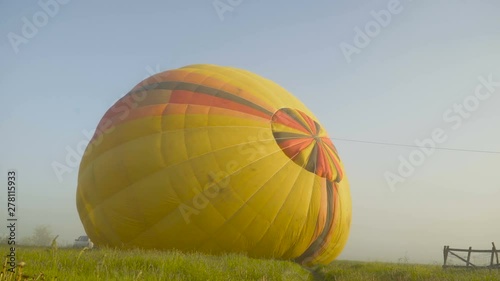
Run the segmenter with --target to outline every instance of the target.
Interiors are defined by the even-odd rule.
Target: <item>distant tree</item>
[[[50,246],[52,241],[54,237],[50,229],[50,226],[46,225],[39,225],[34,228],[34,230],[32,236],[28,238],[29,244],[36,246]]]
[[[0,244],[8,244],[8,236],[7,234],[4,234],[0,235]]]

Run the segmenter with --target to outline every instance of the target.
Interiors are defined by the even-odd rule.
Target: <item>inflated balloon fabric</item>
[[[86,150],[80,165],[77,193],[77,208],[85,230],[96,245],[126,248],[172,249],[218,254],[231,252],[245,253],[253,257],[291,259],[304,264],[327,264],[339,255],[348,238],[351,218],[351,201],[348,183],[342,163],[334,146],[320,122],[299,100],[275,83],[250,72],[235,68],[210,65],[193,65],[157,74],[143,81],[117,102],[106,112]]]

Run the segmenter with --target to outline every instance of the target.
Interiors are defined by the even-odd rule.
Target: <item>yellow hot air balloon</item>
[[[175,249],[216,254],[231,252],[243,252],[252,257],[291,259],[304,264],[327,264],[339,255],[348,238],[351,218],[351,201],[349,187],[342,163],[333,144],[315,116],[296,98],[274,82],[247,71],[235,68],[210,65],[192,65],[177,69],[163,72],[146,79],[113,105],[102,118],[80,164],[77,193],[77,208],[86,233],[98,245],[127,248]]]

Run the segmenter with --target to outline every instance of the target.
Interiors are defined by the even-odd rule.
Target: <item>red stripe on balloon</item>
[[[265,113],[247,106],[238,103],[233,101],[221,98],[200,93],[182,90],[173,90],[169,101],[170,103],[202,105],[206,106],[222,108],[238,111],[257,116],[269,119],[269,116]]]
[[[315,123],[311,118],[304,113],[300,111],[298,111],[298,112],[307,123],[313,135],[314,135],[318,134]]]
[[[278,123],[286,126],[300,131],[303,132],[308,135],[311,133],[294,119],[283,111],[281,111],[281,110],[276,112],[273,116],[273,121],[274,123]]]
[[[305,138],[301,139],[293,139],[281,141],[280,142],[279,144],[283,151],[288,157],[292,159],[294,158],[310,145],[312,144],[313,140],[314,139],[310,139]]]
[[[322,144],[318,146],[318,157],[317,174],[326,178],[331,179],[333,175],[332,173],[331,166],[327,158],[326,153]]]

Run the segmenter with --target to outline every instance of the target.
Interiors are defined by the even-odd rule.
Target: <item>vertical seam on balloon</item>
[[[339,198],[334,198],[335,202],[335,207],[339,209],[338,210],[334,210],[333,216],[337,216],[339,218],[339,222],[336,226],[338,227],[338,233],[335,241],[330,241],[330,244],[334,246],[333,247],[330,251],[330,248],[323,248],[325,249],[314,258],[317,260],[324,260],[326,259],[325,255],[329,255],[336,250],[339,245],[336,243],[339,241],[340,237],[342,237],[345,230],[344,225],[340,220],[342,219],[342,202]],[[339,192],[338,185],[335,183],[333,183],[334,192],[333,195],[337,194],[337,197]],[[335,233],[336,229],[333,229],[333,225],[332,227],[332,234]],[[330,238],[333,240],[334,238],[335,237]]]
[[[165,131],[165,125],[164,127],[165,119],[164,121],[165,115],[166,114],[162,114],[167,110],[167,106],[168,108],[170,103],[166,102],[161,116],[159,119],[160,125],[160,151],[163,165],[161,166],[165,167],[166,165],[165,155],[164,155],[163,146],[165,135],[165,134],[161,133]],[[157,132],[156,134],[158,134]]]
[[[208,129],[207,132],[207,137],[210,149],[208,150],[212,152],[211,154],[215,161],[218,167],[217,167],[219,171],[222,170],[219,163],[218,163],[216,157],[215,159],[213,151],[212,147],[213,147],[211,139],[209,135],[208,134]],[[225,218],[223,214],[213,205],[211,199],[208,199],[209,204],[210,204],[215,211],[223,218]],[[213,234],[206,231],[205,233],[207,237],[213,238]],[[207,113],[208,118],[211,116],[210,111],[211,111],[213,107],[209,107],[208,110],[208,115]],[[213,241],[218,247],[222,249],[224,247],[222,247],[215,241],[218,239],[214,239]],[[200,240],[200,245],[204,245],[205,242],[202,240],[201,242]],[[207,123],[205,127],[208,127],[208,120],[207,118]],[[200,185],[203,193],[203,187],[201,187],[201,182]],[[205,81],[207,79],[206,77]]]
[[[131,182],[130,178],[128,174],[128,170],[125,164],[125,162],[122,154],[116,157],[123,160],[118,162],[119,170],[121,170],[124,177],[125,177],[126,181],[127,182]],[[120,236],[116,234],[115,228],[111,226],[114,225],[110,223],[109,216],[106,214],[105,216],[108,223],[108,225],[113,231],[114,236],[118,238],[118,239],[123,246],[124,242]],[[117,154],[116,150],[114,153]],[[124,136],[119,136],[120,138]],[[131,111],[133,110],[132,108]]]
[[[311,243],[304,253],[303,253],[295,260],[300,263],[309,258],[313,259],[318,257],[321,253],[319,252],[324,244],[324,239],[326,235],[330,232],[333,223],[333,219],[335,215],[335,210],[334,202],[335,198],[334,197],[334,193],[333,189],[336,183],[327,180],[327,215],[324,228],[321,234],[313,241]],[[333,185],[329,189],[329,184]]]
[[[332,179],[336,182],[340,182],[343,178],[343,173],[342,168],[339,161],[336,160],[335,156],[327,151],[331,149],[327,146],[323,146],[326,152],[326,154],[325,152],[327,158],[331,163],[336,173],[335,178],[333,178],[333,170],[332,173]]]
[[[298,206],[300,206],[300,203],[304,201],[299,200],[297,205],[299,205],[292,209],[294,210],[292,217],[285,228],[284,234],[288,233],[290,225],[295,217],[297,213]],[[302,198],[303,194],[306,190],[310,190],[312,195],[312,190],[314,187],[314,181],[316,177],[316,175],[312,175],[312,181],[311,188],[300,188],[301,192],[299,198]],[[290,247],[282,254],[284,255],[291,256],[291,251],[292,253],[295,249],[296,244],[293,244],[288,246]],[[297,181],[300,176],[306,170],[302,168],[299,173],[299,176],[295,179],[294,186],[297,186]],[[303,227],[302,231],[305,229]],[[305,220],[307,221],[307,217]]]
[[[297,187],[294,185],[293,185],[289,193],[287,195],[285,199],[280,207],[276,213],[274,217],[270,222],[270,225],[272,225],[275,220],[280,212],[282,211],[283,207],[287,201],[291,193],[291,190],[292,190]],[[255,245],[258,245],[266,235],[269,231],[270,227],[268,227],[266,231],[261,237],[260,239],[256,241]],[[280,171],[287,165],[291,162],[293,162],[292,158],[289,158],[285,163],[278,171]],[[296,178],[297,179],[298,178],[300,174],[304,169],[302,167],[302,170],[300,170]]]
[[[297,180],[303,172],[304,173],[310,173],[310,171],[309,171],[304,168],[305,167],[304,163],[301,167],[301,170],[299,170],[299,174],[296,178],[294,184],[295,187]],[[312,184],[309,186],[314,186],[314,182],[315,178],[316,175],[314,174],[311,179],[312,179]]]
[[[317,177],[315,176],[317,175],[311,175],[312,176],[312,181],[311,188],[302,188],[309,190],[309,199],[307,200],[303,200],[303,202],[307,202],[308,205],[306,214],[305,219],[306,222],[309,221],[310,213],[310,207],[313,196],[314,190],[315,181]],[[296,252],[297,243],[296,243],[292,245],[291,244],[289,250],[284,254],[287,254],[290,258],[294,258],[293,257],[292,255],[295,250]],[[307,170],[303,169],[299,172],[300,174],[298,178],[297,176],[297,180],[303,173],[310,175]],[[307,227],[305,227],[299,233],[303,234],[307,232]],[[314,236],[314,232],[315,226],[312,233]],[[306,248],[309,246],[307,244]],[[296,184],[296,180],[295,183],[293,184]]]
[[[309,241],[303,252],[298,255],[295,259],[298,259],[303,253],[307,251],[307,250],[311,245],[317,238],[321,233],[321,232],[316,235],[315,234],[318,227],[321,212],[322,192],[323,191],[319,190],[319,198],[318,211],[317,216],[313,219],[314,221],[314,228],[311,237],[309,237],[310,243]],[[319,178],[320,181],[319,188],[323,188],[323,186],[321,183],[321,181],[325,180],[325,184],[324,188],[326,189],[326,179],[322,178]],[[310,206],[312,203],[313,197],[311,193],[311,196],[309,202]],[[327,217],[325,213],[325,222],[326,224]],[[325,226],[325,225],[323,223],[323,227],[322,232]],[[309,210],[308,213],[308,217],[310,213],[310,211]],[[317,176],[316,179],[318,179]]]
[[[335,219],[338,218],[336,209],[339,207],[337,203],[338,198],[336,191],[337,186],[335,182],[327,182],[331,184],[331,188],[329,189],[331,193],[330,198],[331,201],[327,202],[332,205],[331,211],[329,214],[331,217],[330,223],[329,223],[327,232],[325,232],[324,236],[314,256],[317,259],[322,257],[328,251],[327,242],[328,238],[330,238],[329,244],[331,245],[334,238],[333,235],[337,226]]]

